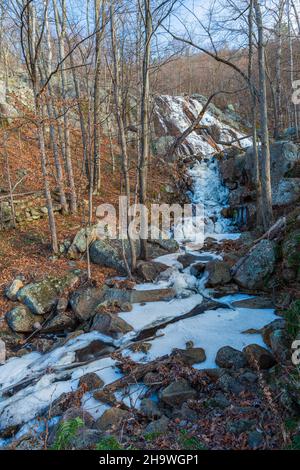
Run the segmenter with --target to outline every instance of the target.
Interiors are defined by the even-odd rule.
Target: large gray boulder
[[[266,280],[272,274],[274,270],[276,259],[276,245],[273,241],[267,240],[262,240],[254,246],[242,259],[240,259],[232,269],[233,278],[236,283],[241,286],[248,289],[255,289],[263,287]]]
[[[131,255],[129,241],[127,240],[111,239],[103,239],[101,240],[97,240],[92,243],[90,247],[90,257],[92,262],[99,265],[114,269],[123,275],[127,274],[126,266],[124,260],[124,254],[129,267],[131,266]],[[159,240],[149,240],[147,248],[148,248],[148,258],[153,258],[178,251],[179,246],[176,240],[170,239],[163,239]],[[139,241],[136,241],[136,249],[137,257],[139,257],[140,251],[140,245]]]
[[[131,266],[131,261],[130,246],[128,240],[123,241],[115,239],[104,239],[102,240],[97,240],[92,243],[90,247],[90,258],[93,263],[106,267],[115,269],[118,272],[123,275],[127,274],[126,266],[124,260],[124,253],[129,266]]]
[[[38,315],[34,315],[29,309],[29,308],[23,305],[18,305],[6,314],[5,318],[9,326],[13,331],[23,333],[30,333],[34,331],[43,321],[43,317]]]
[[[17,292],[17,299],[27,306],[31,310],[33,314],[39,315],[43,315],[50,311],[55,305],[62,294],[66,291],[71,289],[76,286],[80,279],[80,273],[77,271],[73,271],[66,274],[62,277],[54,277],[50,276],[39,282],[28,284]]]
[[[208,274],[207,284],[205,284],[209,287],[213,287],[219,285],[223,285],[228,283],[231,281],[231,277],[230,268],[228,264],[223,261],[215,260],[217,261],[212,261],[206,264],[206,271]]]

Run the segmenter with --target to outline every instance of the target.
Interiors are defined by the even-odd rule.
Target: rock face
[[[7,313],[5,317],[8,324],[13,331],[23,333],[31,333],[37,328],[34,326],[43,322],[43,317],[38,315],[34,315],[27,307],[23,305],[17,306]]]
[[[260,369],[268,369],[275,365],[276,361],[273,355],[266,349],[256,344],[252,344],[247,346],[242,350],[245,354],[250,365],[255,369],[259,368]]]
[[[230,282],[231,279],[230,268],[228,264],[222,261],[212,261],[207,264],[206,269],[207,274],[208,272],[207,286],[209,287],[213,287],[219,285],[223,285]]]
[[[217,365],[222,368],[233,368],[237,369],[246,367],[247,365],[247,361],[246,357],[244,353],[229,346],[225,346],[218,350],[216,357],[216,361],[215,359]]]
[[[94,317],[92,325],[91,330],[95,330],[112,337],[117,339],[124,334],[129,332],[134,329],[126,322],[115,314],[105,313],[97,313]]]
[[[39,282],[35,283],[29,284],[18,291],[17,298],[29,308],[35,315],[43,315],[50,311],[52,307],[54,307],[58,299],[65,291],[74,287],[79,281],[79,274],[75,272],[71,272],[60,278],[56,277],[49,277]]]
[[[249,147],[244,154],[233,153],[228,155],[220,161],[220,167],[221,175],[225,184],[231,191],[229,200],[230,206],[230,214],[240,226],[248,225],[249,226],[255,226],[256,201],[255,178],[253,159],[253,148]],[[300,193],[300,186],[299,169],[300,156],[299,147],[293,143],[288,141],[278,141],[271,144],[270,148],[271,162],[271,177],[273,205],[278,206],[282,206],[293,203],[299,199]]]
[[[276,258],[275,243],[269,240],[261,240],[232,268],[233,278],[236,283],[241,286],[248,289],[254,289],[264,287],[264,284],[268,276],[272,274],[274,270]]]
[[[182,379],[172,383],[162,390],[160,397],[163,402],[170,406],[176,407],[181,405],[188,400],[196,397],[197,393],[189,384],[186,380]]]

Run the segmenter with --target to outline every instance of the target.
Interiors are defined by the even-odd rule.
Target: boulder
[[[202,262],[198,262],[194,264],[190,267],[190,274],[196,277],[200,277],[203,273],[206,267],[206,263]]]
[[[96,428],[101,431],[104,432],[110,430],[116,429],[120,429],[121,424],[124,420],[128,419],[129,413],[129,412],[120,408],[114,407],[111,408],[106,410],[103,414],[96,422]]]
[[[173,382],[161,391],[160,396],[161,400],[168,405],[172,407],[177,407],[181,405],[185,402],[190,399],[195,399],[197,395],[196,390],[192,388],[186,380],[180,379],[179,381]]]
[[[156,302],[161,301],[169,301],[173,299],[176,295],[176,293],[175,289],[171,288],[166,288],[162,289],[139,290],[132,290],[130,296],[130,302],[133,303]]]
[[[153,421],[147,425],[144,431],[144,435],[149,434],[160,434],[164,433],[168,431],[169,420],[166,416],[162,416],[161,418],[155,421]]]
[[[72,293],[70,299],[70,303],[71,307],[77,318],[81,321],[85,321],[89,319],[95,312],[96,306],[104,300],[105,294],[109,288],[106,286],[101,287],[103,288],[89,287],[80,289]]]
[[[130,245],[128,240],[108,239],[104,239],[100,240],[97,240],[92,243],[90,247],[90,258],[93,263],[116,270],[119,274],[123,275],[127,275],[126,265],[123,258],[125,253],[125,255],[128,265],[131,266],[131,258]],[[139,254],[139,243],[136,243],[137,251],[137,257]]]
[[[247,366],[247,361],[246,357],[244,353],[229,346],[225,346],[218,350],[215,361],[218,366],[222,368],[231,368],[238,369],[243,368]]]
[[[83,388],[87,391],[91,391],[97,389],[98,389],[104,386],[104,382],[96,373],[92,372],[84,375],[80,378],[79,383],[79,387]]]
[[[13,331],[23,333],[30,333],[34,331],[43,321],[43,317],[39,315],[34,315],[29,309],[29,308],[23,305],[18,305],[6,314],[5,318],[9,326]]]
[[[69,259],[78,259],[82,254],[86,252],[87,248],[92,242],[96,240],[97,236],[96,229],[97,226],[93,226],[91,227],[85,227],[79,230],[75,236],[72,243],[68,249],[67,255]]]
[[[203,348],[195,348],[191,347],[193,348],[183,349],[177,349],[177,348],[172,351],[172,355],[179,357],[182,361],[188,365],[192,365],[197,363],[201,363],[205,361],[206,360],[206,356],[205,351]]]
[[[291,341],[288,334],[286,330],[282,329],[276,329],[271,332],[269,337],[270,341],[270,346],[273,354],[275,358],[279,363],[283,364],[291,359]]]
[[[278,206],[283,206],[291,204],[299,200],[300,194],[300,178],[285,178],[278,182],[276,186],[273,188],[272,195],[272,201],[273,205]]]
[[[263,327],[261,332],[264,342],[270,347],[271,347],[271,343],[270,336],[273,331],[277,330],[281,330],[285,328],[286,323],[285,319],[281,318],[279,318],[266,325]]]
[[[206,271],[208,274],[207,284],[206,282],[207,287],[213,287],[218,285],[222,285],[226,284],[230,282],[231,278],[230,268],[228,264],[222,261],[216,260],[208,263],[207,263],[206,267]]]
[[[149,239],[147,245],[147,257],[150,259],[154,259],[161,256],[171,253],[176,253],[179,249],[179,245],[177,241],[173,239],[165,239],[157,240],[153,239],[153,240]]]
[[[299,151],[297,145],[289,141],[275,141],[270,146],[271,167],[272,187],[274,188],[278,182],[282,180],[283,177],[288,177],[291,171],[300,159]],[[249,147],[246,152],[246,161],[247,159],[246,169],[252,176],[254,180],[255,170],[253,164],[253,148]]]
[[[43,328],[43,332],[46,333],[56,333],[68,330],[73,330],[76,326],[76,320],[72,314],[66,313],[61,313],[63,314],[58,314],[53,318],[47,322],[47,323]]]
[[[263,287],[266,280],[272,274],[274,270],[276,259],[276,244],[272,241],[264,239],[255,245],[232,269],[233,278],[236,283],[241,286],[248,289],[255,289]]]
[[[178,256],[177,261],[182,264],[183,268],[185,268],[191,265],[191,264],[199,262],[201,258],[202,257],[198,255],[198,256],[191,253],[186,253],[182,255],[180,255]]]
[[[69,408],[63,413],[61,422],[64,422],[72,420],[77,418],[81,418],[84,423],[84,425],[91,427],[94,425],[94,420],[93,418],[87,411],[80,407],[74,406],[73,406]]]
[[[159,274],[169,268],[168,267],[168,266],[162,263],[157,262],[153,261],[140,261],[137,263],[137,267],[136,271],[138,276],[143,280],[147,282],[151,282],[155,280]]]
[[[54,277],[50,276],[39,282],[29,284],[18,291],[17,299],[23,303],[36,315],[43,315],[50,311],[57,303],[59,297],[63,295],[65,291],[69,290],[76,286],[80,279],[78,270],[68,273],[62,277]]]
[[[17,295],[20,289],[24,286],[23,282],[19,279],[15,279],[7,289],[5,289],[5,294],[7,298],[13,301],[16,301],[17,299]]]
[[[268,369],[272,367],[277,363],[274,357],[271,352],[259,345],[255,344],[250,344],[243,349],[249,364],[255,369]]]
[[[94,316],[92,324],[91,330],[95,330],[116,339],[120,338],[123,334],[128,333],[134,329],[125,321],[119,317],[115,314],[105,313],[98,313]]]

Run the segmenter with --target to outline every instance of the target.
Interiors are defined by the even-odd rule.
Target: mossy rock
[[[64,276],[59,278],[50,276],[37,283],[32,283],[19,290],[17,295],[17,299],[27,306],[31,311],[33,313],[37,315],[43,315],[50,311],[52,307],[54,307],[57,302],[59,297],[67,290],[75,286],[79,281],[79,271],[71,271]]]

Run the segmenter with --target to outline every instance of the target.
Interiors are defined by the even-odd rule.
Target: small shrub
[[[79,417],[75,417],[77,418],[60,423],[55,439],[52,449],[55,450],[65,450],[69,445],[72,439],[76,436],[77,432],[80,428],[84,426],[84,421]]]

